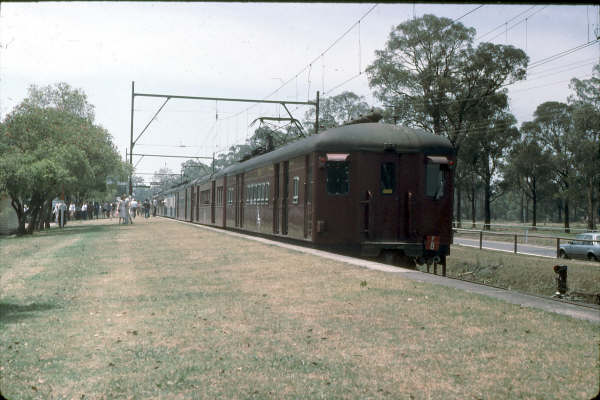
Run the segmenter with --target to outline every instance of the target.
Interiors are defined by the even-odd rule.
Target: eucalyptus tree
[[[368,104],[365,100],[364,96],[360,96],[350,91],[345,91],[338,95],[321,99],[319,107],[319,130],[327,129],[340,126],[344,123],[356,118],[369,112],[370,108]],[[304,120],[304,125],[308,127],[309,133],[314,133],[315,109],[311,108],[305,115]]]
[[[570,87],[576,93],[568,98],[573,109],[574,139],[578,144],[575,156],[575,166],[578,177],[582,182],[582,186],[586,195],[587,225],[589,229],[596,229],[595,217],[598,200],[600,196],[600,63],[594,67],[592,77],[587,80],[572,79]]]
[[[564,228],[566,232],[570,231],[570,210],[569,212],[571,194],[575,177],[576,165],[576,154],[579,150],[579,142],[574,133],[572,109],[567,104],[551,101],[539,105],[534,112],[534,120],[524,124],[529,132],[537,137],[543,150],[550,154],[553,177],[558,186],[558,195],[562,201],[564,212]]]
[[[538,217],[538,205],[541,195],[549,195],[551,186],[552,172],[551,154],[541,146],[537,133],[536,125],[531,122],[528,122],[521,125],[521,137],[514,145],[510,152],[504,173],[505,182],[510,186],[519,188],[532,203],[532,226],[536,228]]]
[[[501,111],[496,111],[495,114],[487,118],[483,119],[479,129],[471,132],[470,140],[476,144],[478,149],[476,160],[473,166],[475,171],[480,178],[483,184],[484,194],[484,229],[490,229],[491,219],[491,203],[503,194],[504,190],[499,175],[504,164],[506,157],[519,135],[519,132],[515,125],[517,120],[512,114]]]

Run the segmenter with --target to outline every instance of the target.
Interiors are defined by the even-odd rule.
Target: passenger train
[[[180,220],[276,238],[290,239],[319,247],[367,257],[381,258],[397,265],[412,266],[416,263],[441,263],[444,267],[452,239],[453,175],[455,153],[448,139],[420,130],[380,123],[358,123],[331,129],[297,141],[270,152],[230,166],[220,171],[164,192],[158,196],[160,215]]]

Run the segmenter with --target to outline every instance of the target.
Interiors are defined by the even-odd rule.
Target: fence
[[[519,244],[539,248],[539,255],[551,256],[552,253],[557,259],[561,256],[560,251],[561,241],[564,243],[581,242],[581,244],[600,242],[600,240],[578,239],[575,240],[571,237],[566,237],[542,235],[530,235],[527,230],[524,234],[515,233],[497,232],[480,230],[466,229],[460,229],[456,228],[452,230],[457,234],[464,234],[469,235],[473,234],[478,236],[479,249],[483,249],[484,236],[493,236],[502,243],[510,243],[512,247],[512,252],[516,254],[519,253]],[[502,250],[507,251],[506,246],[499,246],[498,250]],[[554,250],[554,244],[555,246],[555,253]]]

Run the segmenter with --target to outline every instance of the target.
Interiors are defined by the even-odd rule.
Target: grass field
[[[117,226],[114,220],[70,224],[62,231],[54,230],[29,237],[0,239],[0,390],[9,399],[88,399],[299,398],[490,399],[513,398],[550,399],[589,399],[598,393],[599,347],[598,325],[447,288],[404,280],[401,276],[352,267],[345,264],[159,219],[139,220],[132,226]]]

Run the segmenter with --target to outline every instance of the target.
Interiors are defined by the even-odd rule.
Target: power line
[[[268,98],[272,96],[295,79],[296,79],[309,68],[312,68],[312,66],[316,61],[330,50],[342,39],[356,26],[374,10],[379,4],[375,4],[353,24],[328,47],[311,61],[295,75],[286,81],[279,87],[269,94],[263,98],[263,100]],[[228,118],[234,118],[247,111],[257,106],[253,105],[245,109]]]
[[[483,4],[468,12],[462,16],[454,20],[454,22],[456,22],[460,20],[470,14],[479,9],[483,7],[484,6]]]
[[[549,6],[545,6],[540,9],[537,10],[524,19],[521,20],[516,23],[509,28],[507,28],[505,32],[502,32],[490,39],[489,41],[492,41],[501,35],[506,33],[535,15],[543,10]],[[507,26],[508,22],[507,22],[503,25]]]
[[[486,33],[476,38],[476,41],[480,40],[484,37],[495,31],[500,28],[503,27],[510,22],[511,22],[520,16],[524,14],[534,8],[538,6],[535,5],[520,13],[514,17],[497,26],[497,27]]]

